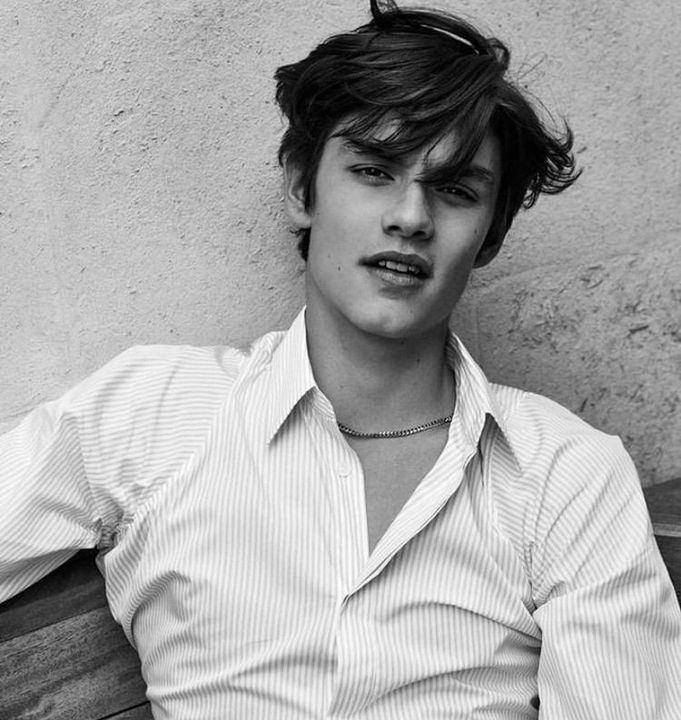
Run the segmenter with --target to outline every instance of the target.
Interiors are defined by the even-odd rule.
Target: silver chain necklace
[[[410,428],[398,430],[389,430],[374,432],[361,432],[353,429],[339,422],[337,423],[338,427],[343,434],[356,438],[369,439],[388,439],[404,437],[420,433],[430,429],[450,423],[452,419],[453,415],[448,416],[427,422]]]

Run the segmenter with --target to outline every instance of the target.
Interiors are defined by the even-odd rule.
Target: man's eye
[[[374,166],[363,166],[359,167],[353,168],[353,172],[360,177],[369,181],[374,182],[389,180],[390,176],[383,170]]]
[[[462,199],[471,202],[475,202],[477,199],[477,194],[464,185],[456,185],[439,187],[437,191],[444,194],[444,195]]]

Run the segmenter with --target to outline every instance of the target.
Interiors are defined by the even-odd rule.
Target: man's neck
[[[452,411],[454,403],[454,380],[445,360],[446,326],[419,336],[399,339],[386,338],[365,333],[349,323],[331,322],[308,308],[306,319],[309,355],[316,382],[333,406],[338,420],[351,427],[364,431],[405,428],[447,415]]]

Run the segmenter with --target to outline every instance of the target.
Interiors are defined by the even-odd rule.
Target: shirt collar
[[[477,447],[489,420],[496,429],[507,446],[519,470],[520,464],[516,453],[511,443],[507,427],[507,419],[496,399],[492,386],[479,366],[456,335],[450,332],[446,349],[447,362],[453,371],[456,381],[456,412],[460,419],[462,429],[468,442]]]
[[[305,308],[298,315],[273,352],[270,367],[269,411],[266,420],[266,435],[268,444],[272,440],[300,400],[316,386],[307,350],[305,319]]]
[[[268,444],[273,439],[301,399],[314,389],[318,390],[311,366],[307,349],[305,318],[305,308],[303,308],[272,353],[270,368],[269,410],[266,421],[266,435]],[[489,417],[501,434],[517,463],[517,457],[509,440],[505,418],[494,397],[490,383],[458,337],[450,331],[446,348],[447,361],[454,373],[457,385],[456,408],[466,438],[470,444],[477,447]]]

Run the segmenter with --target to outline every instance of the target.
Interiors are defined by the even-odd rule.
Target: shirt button
[[[346,461],[341,461],[338,466],[338,475],[343,478],[347,478],[351,472],[350,464]]]

